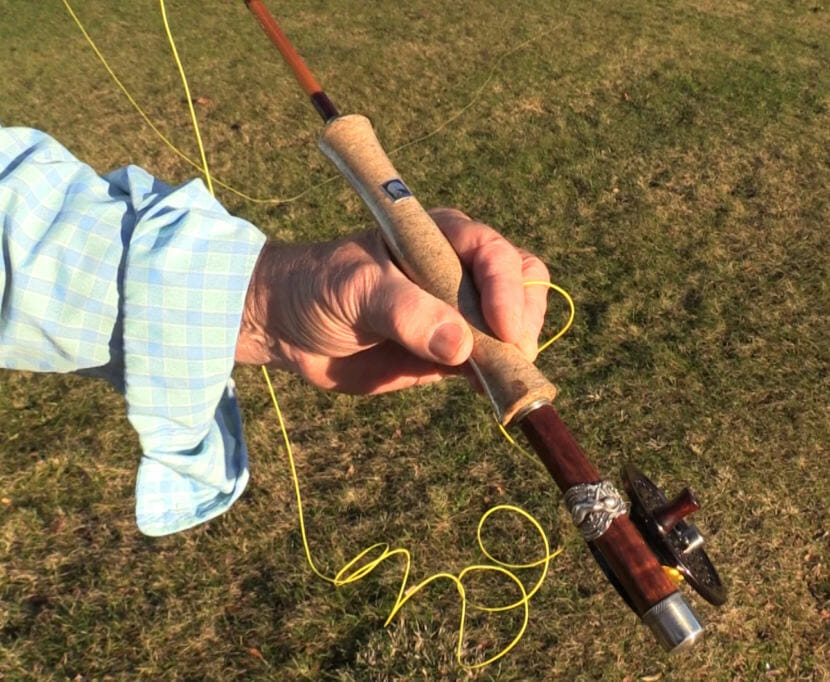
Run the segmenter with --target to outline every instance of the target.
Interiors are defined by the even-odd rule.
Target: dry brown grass
[[[297,454],[315,558],[330,573],[372,541],[388,541],[414,552],[413,579],[480,560],[474,539],[477,517],[493,503],[518,503],[534,514],[565,549],[532,606],[530,629],[514,654],[473,677],[496,679],[822,680],[830,678],[830,480],[828,476],[830,141],[830,10],[825,2],[554,4],[544,2],[441,4],[423,0],[413,3],[280,4],[286,27],[342,108],[369,114],[389,148],[430,131],[466,104],[504,51],[537,34],[538,40],[505,58],[474,107],[440,134],[395,156],[396,163],[427,204],[458,204],[542,255],[578,303],[575,330],[539,362],[561,388],[559,408],[601,469],[611,474],[630,459],[669,489],[690,482],[704,502],[700,520],[731,596],[719,611],[691,597],[709,627],[709,637],[691,654],[668,659],[622,605],[575,536],[548,479],[496,437],[487,410],[459,382],[373,399],[322,394],[289,376],[276,377]],[[265,390],[255,370],[236,370],[252,463],[251,487],[230,513],[197,530],[155,541],[138,535],[132,517],[132,490],[139,449],[114,391],[79,377],[0,374],[0,675],[10,679],[464,679],[453,657],[458,606],[452,587],[441,583],[410,604],[388,630],[381,627],[401,578],[394,560],[360,584],[336,591],[313,576],[304,563],[287,469]],[[292,195],[331,175],[314,146],[317,121],[239,1],[200,5],[169,0],[170,14],[195,94],[208,100],[199,110],[216,174],[259,195]],[[58,3],[0,2],[0,121],[45,128],[100,171],[133,161],[174,182],[193,175],[143,125],[111,85]],[[78,0],[76,8],[137,97],[181,146],[192,149],[187,119],[152,1],[113,4]],[[364,226],[367,214],[339,179],[283,206],[259,206],[222,194],[227,206],[282,239],[322,239]],[[476,620],[465,648],[471,661],[510,637],[513,621]],[[515,529],[503,521],[501,537],[518,542]]]

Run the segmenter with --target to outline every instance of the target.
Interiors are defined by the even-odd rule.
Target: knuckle
[[[496,233],[493,234],[483,241],[478,250],[476,261],[482,265],[498,271],[505,271],[514,268],[518,270],[521,266],[521,257],[517,250],[505,239]]]
[[[537,257],[528,253],[524,255],[523,261],[523,271],[527,276],[544,281],[550,281],[550,274],[549,269],[546,264]]]
[[[375,263],[368,261],[355,261],[339,269],[334,275],[332,285],[337,297],[364,302],[372,299],[376,294],[379,288],[381,276],[381,270]]]

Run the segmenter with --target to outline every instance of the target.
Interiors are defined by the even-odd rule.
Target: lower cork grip
[[[554,398],[557,390],[516,347],[496,339],[483,319],[476,290],[448,240],[402,181],[378,141],[369,120],[360,114],[337,117],[326,125],[319,140],[320,149],[335,165],[357,191],[380,225],[388,248],[409,278],[435,296],[460,310],[471,326],[474,339],[474,348],[470,363],[494,406],[500,420],[504,425],[531,406]]]

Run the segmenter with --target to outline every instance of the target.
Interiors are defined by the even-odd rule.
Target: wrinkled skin
[[[372,394],[423,384],[457,373],[470,354],[473,344],[470,329],[457,311],[413,284],[392,261],[378,230],[370,230],[332,242],[302,245],[268,243],[262,251],[249,287],[236,353],[237,362],[263,364],[297,372],[312,384],[327,389],[353,393]],[[548,280],[547,269],[538,258],[513,246],[491,228],[454,209],[441,208],[429,212],[451,242],[465,267],[470,271],[481,296],[483,314],[492,331],[503,340],[516,345],[533,361],[546,307],[547,287],[523,287],[523,281]]]

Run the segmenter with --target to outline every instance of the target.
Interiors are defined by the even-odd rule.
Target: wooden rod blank
[[[248,7],[257,19],[265,32],[280,52],[292,71],[299,84],[307,94],[325,122],[329,121],[339,115],[337,110],[290,41],[261,0],[245,0]]]
[[[654,554],[634,525],[625,514],[617,517],[603,535],[593,541],[628,595],[637,614],[641,616],[662,600],[676,592],[675,586],[666,575]],[[562,492],[575,485],[599,482],[601,476],[587,458],[552,406],[546,405],[527,414],[520,423],[523,431],[549,471]]]
[[[247,6],[255,16],[266,33],[285,59],[301,86],[309,96],[323,90],[287,37],[264,5],[261,0],[246,0]]]

